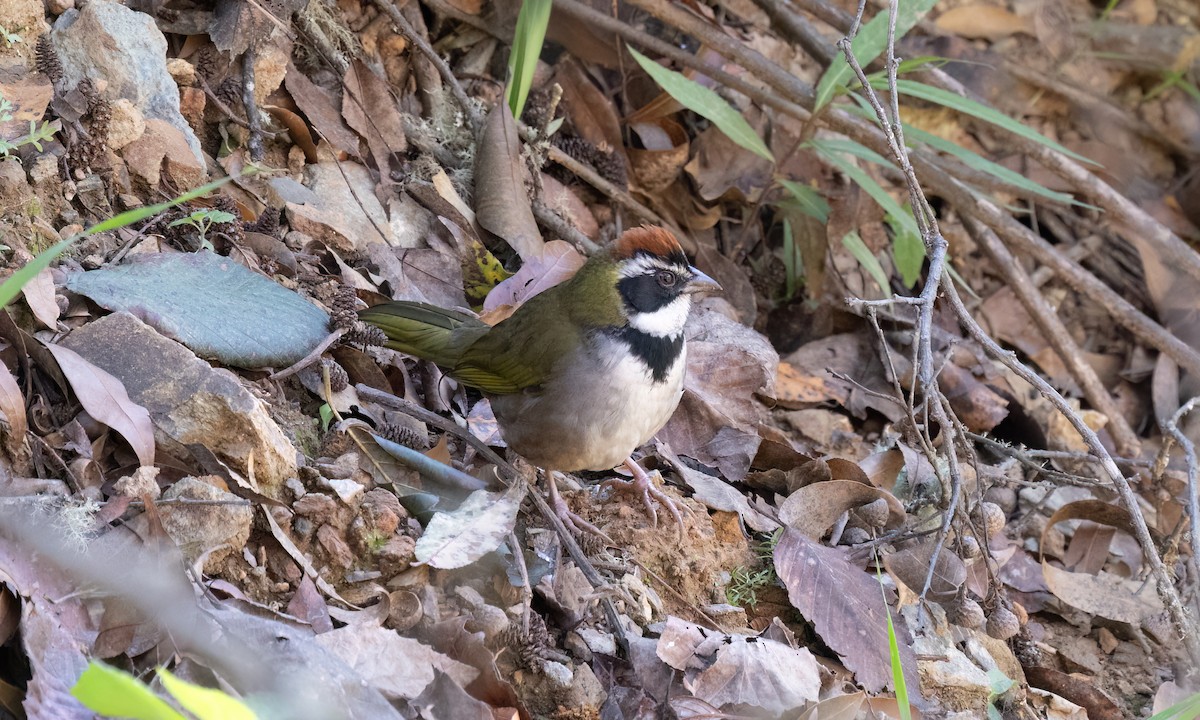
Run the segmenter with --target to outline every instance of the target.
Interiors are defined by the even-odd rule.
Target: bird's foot
[[[613,542],[604,532],[571,510],[559,493],[555,479],[552,473],[548,473],[546,478],[549,496],[548,501],[556,516],[563,522],[564,526],[578,536],[589,534],[597,536],[607,543],[612,544]]]
[[[625,465],[633,475],[633,480],[610,479],[602,483],[602,487],[611,487],[614,493],[633,494],[641,499],[656,528],[658,523],[658,516],[652,501],[656,501],[668,511],[678,527],[680,541],[684,540],[685,528],[680,507],[690,513],[690,509],[672,499],[658,488],[648,473],[630,457],[625,461]]]

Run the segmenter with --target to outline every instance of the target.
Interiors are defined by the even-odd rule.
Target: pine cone
[[[36,57],[36,69],[48,77],[56,88],[61,84],[64,78],[64,70],[58,55],[50,40],[48,32],[38,37],[35,51]]]

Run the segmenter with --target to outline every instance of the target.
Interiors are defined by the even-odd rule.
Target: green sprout
[[[213,225],[230,223],[236,220],[236,216],[228,212],[212,209],[202,209],[194,212],[169,224],[168,227],[174,227],[182,225],[190,225],[197,231],[202,249],[215,250],[207,235]]]

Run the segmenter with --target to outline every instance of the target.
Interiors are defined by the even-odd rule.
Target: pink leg
[[[645,470],[630,457],[624,463],[633,475],[633,479],[628,481],[615,479],[604,481],[603,486],[612,487],[615,493],[633,494],[640,498],[648,513],[652,518],[654,526],[657,527],[658,517],[652,499],[660,504],[669,512],[679,528],[679,537],[682,542],[685,530],[679,504],[657,488],[653,480]]]
[[[582,518],[571,510],[559,494],[553,471],[546,471],[546,482],[548,487],[549,503],[557,516],[565,526],[577,535],[582,535],[586,532],[596,535],[608,543],[612,544],[612,540],[602,531],[592,524]]]

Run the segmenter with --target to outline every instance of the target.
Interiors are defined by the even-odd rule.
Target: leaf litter
[[[661,41],[626,56],[607,22],[570,1],[556,11],[523,117],[512,119],[501,92],[510,3],[428,1],[390,13],[373,4],[313,2],[237,10],[82,7],[101,47],[109,13],[133,12],[156,49],[143,64],[178,89],[181,123],[120,97],[115,74],[95,88],[63,86],[75,59],[36,39],[35,22],[15,31],[24,84],[0,85],[24,120],[65,123],[50,155],[28,145],[0,165],[0,204],[10,271],[30,262],[38,239],[170,196],[196,182],[192,140],[229,172],[253,162],[280,170],[274,177],[241,178],[212,198],[83,240],[63,266],[36,274],[4,315],[0,496],[50,531],[35,540],[20,521],[0,522],[0,643],[18,636],[29,673],[0,676],[27,718],[90,717],[67,692],[91,653],[143,672],[179,654],[189,623],[143,606],[121,614],[123,572],[135,566],[193,592],[172,607],[203,608],[227,636],[261,642],[191,651],[175,668],[249,697],[268,684],[242,661],[263,660],[286,682],[315,666],[326,678],[294,695],[315,701],[293,716],[323,717],[329,700],[349,717],[431,717],[653,717],[667,705],[681,717],[761,713],[773,717],[899,717],[886,618],[891,616],[909,699],[925,713],[1035,712],[1044,717],[1112,717],[1162,709],[1200,689],[1184,672],[1165,682],[1146,668],[1184,666],[1127,507],[1116,504],[1078,434],[1020,379],[995,365],[947,314],[932,327],[942,390],[973,457],[953,472],[927,405],[914,400],[912,318],[903,304],[871,317],[847,308],[847,295],[881,299],[924,273],[886,162],[851,132],[801,127],[786,103],[736,81],[765,71],[727,46],[744,42],[839,106],[849,75],[812,36],[802,42],[750,3],[693,6],[700,28],[671,17],[644,24],[640,1],[616,8],[627,31]],[[588,248],[652,217],[675,227],[696,263],[729,290],[692,313],[684,403],[641,459],[689,509],[683,544],[668,544],[638,508],[610,501],[593,488],[611,472],[566,479],[566,499],[615,544],[565,543],[524,499],[527,468],[514,475],[486,401],[429,367],[373,345],[353,310],[389,298],[479,310],[491,323],[574,272]],[[1192,573],[1187,469],[1170,421],[1191,438],[1195,421],[1171,419],[1190,395],[1195,261],[1127,214],[1088,215],[1103,199],[1093,186],[1063,183],[998,133],[999,116],[933,86],[942,68],[903,70],[901,104],[914,142],[1000,207],[1036,211],[1040,231],[1091,278],[1148,307],[1187,351],[1122,329],[1084,282],[1027,267],[1081,350],[1048,336],[954,213],[942,217],[953,269],[997,337],[1065,391],[1105,442],[1135,428],[1141,454],[1120,459],[1141,496],[1143,514],[1178,578]],[[1195,156],[1195,11],[1147,0],[1071,25],[1057,1],[1032,12],[998,2],[941,5],[899,43],[905,58],[939,54],[957,90],[1019,117],[1024,138],[1053,137],[1065,152],[1104,160],[1115,192],[1134,199],[1163,232],[1195,242],[1194,192],[1175,160]],[[1094,409],[1063,352],[1094,368],[1120,417]],[[124,565],[108,556],[74,561],[63,544],[138,545],[150,555]],[[236,218],[203,231],[182,219],[213,208]],[[662,41],[694,55],[702,70],[658,54]],[[326,360],[288,377],[266,377],[328,349]],[[877,17],[854,47],[883,48]],[[821,4],[820,23],[836,23],[843,8]],[[197,569],[195,587],[182,580],[183,557]],[[354,386],[405,398],[387,405]],[[117,119],[141,135],[118,143]],[[3,124],[9,142],[28,130]]]

